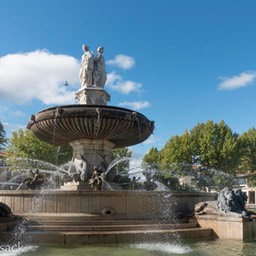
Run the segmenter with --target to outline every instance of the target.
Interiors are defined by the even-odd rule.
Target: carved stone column
[[[93,172],[93,168],[95,165],[101,168],[105,172],[107,169],[111,161],[111,154],[112,148],[116,145],[111,142],[107,140],[102,140],[84,139],[80,139],[82,140],[78,140],[70,142],[70,146],[72,146],[73,150],[73,158],[77,158],[81,156],[82,156],[83,160],[87,162],[86,176],[90,178],[91,177]]]

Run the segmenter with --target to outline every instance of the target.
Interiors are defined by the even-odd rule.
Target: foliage
[[[239,137],[240,147],[240,156],[241,154],[238,170],[242,173],[244,173],[248,175],[247,180],[248,185],[251,186],[255,186],[256,184],[256,173],[255,175],[256,169],[256,129],[252,128],[245,132]]]
[[[7,143],[7,139],[5,137],[6,134],[3,126],[0,120],[0,150],[2,150],[6,144]]]
[[[186,130],[182,136],[174,135],[176,136],[171,137],[164,147],[160,152],[160,162],[161,170],[163,171],[163,175],[166,177],[172,177],[175,175],[180,176],[184,176],[191,171],[192,157],[193,156],[191,140],[189,132]]]
[[[72,151],[71,147],[62,147],[51,145],[38,139],[34,136],[30,130],[24,130],[20,129],[17,132],[13,132],[9,143],[7,147],[7,157],[24,158],[28,158],[35,159],[47,162],[58,165],[68,162],[72,157]]]
[[[181,186],[180,186],[178,177],[177,176],[173,176],[169,177],[162,176],[161,180],[160,180],[161,182],[172,190],[174,191],[178,191],[181,190]]]
[[[191,138],[193,146],[193,152],[199,156],[200,162],[200,166],[203,171],[204,182],[205,186],[209,188],[213,186],[214,187],[219,190],[227,186],[232,186],[234,183],[234,178],[239,160],[239,150],[238,135],[231,130],[222,120],[219,124],[209,121],[205,124],[199,124],[191,130]],[[198,179],[198,186],[203,185],[203,183],[200,185],[200,179]]]
[[[238,141],[238,135],[232,132],[232,131],[222,120],[219,124],[209,121],[205,124],[198,124],[195,128],[191,130],[191,138],[193,146],[193,155],[199,155],[202,165],[207,167],[222,171],[227,173],[234,174],[238,163],[239,158],[238,157],[239,150],[237,139]]]
[[[125,172],[129,170],[130,166],[129,167],[129,162],[130,162],[128,158],[130,158],[132,155],[132,150],[131,152],[128,148],[124,147],[125,148],[121,148],[113,149],[111,155],[111,161],[115,161],[119,159],[126,159],[127,157],[127,160],[121,161],[121,162],[117,164],[116,169],[118,173]]]
[[[252,128],[242,134],[239,139],[240,145],[240,150],[241,156],[240,161],[239,170],[244,171],[255,171],[256,169],[256,129],[254,128]]]
[[[188,131],[184,131],[186,132],[181,136],[176,135],[171,138],[160,152],[160,161],[162,165],[165,165],[169,163],[191,163],[192,159],[192,154],[191,150],[192,150],[190,142],[190,136]]]
[[[166,179],[175,177],[181,177],[190,176],[195,181],[194,185],[202,189],[214,187],[219,190],[225,186],[230,186],[233,182],[240,156],[239,149],[238,135],[231,130],[222,120],[220,123],[214,123],[212,120],[205,123],[199,123],[190,131],[185,130],[185,132],[180,136],[176,135],[170,138],[161,151],[158,152],[157,149],[152,149],[144,157],[145,162],[150,162],[150,166],[158,166],[162,173],[160,174]]]
[[[159,150],[158,152],[157,148],[154,147],[150,149],[149,152],[145,155],[144,156],[142,160],[142,165],[143,169],[152,170],[158,170],[159,166],[158,164],[159,160]]]

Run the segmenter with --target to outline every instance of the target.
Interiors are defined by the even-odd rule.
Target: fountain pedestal
[[[106,105],[109,100],[110,102],[110,96],[104,89],[96,87],[84,87],[79,90],[79,91],[75,93],[75,97],[78,101],[80,104],[97,105]]]
[[[111,161],[111,151],[115,144],[107,140],[84,139],[80,139],[80,140],[73,141],[69,143],[71,147],[72,145],[73,151],[73,158],[75,159],[81,159],[80,161],[84,163],[85,163],[86,175],[86,180],[90,179],[93,173],[94,166],[101,168],[103,172],[105,172]],[[80,165],[81,163],[77,160],[78,161],[76,165]],[[76,166],[76,169],[79,169],[79,166]]]

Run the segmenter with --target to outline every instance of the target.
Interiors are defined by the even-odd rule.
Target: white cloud
[[[37,99],[41,101],[45,104],[60,104],[73,103],[74,99],[74,92],[70,92],[70,88],[64,86],[65,79],[71,84],[78,84],[79,62],[74,58],[70,56],[53,54],[45,50],[38,50],[33,52],[25,53],[10,54],[0,58],[0,98],[13,102],[24,103],[31,101],[33,99]]]
[[[158,144],[160,140],[160,138],[157,138],[159,137],[153,134],[151,134],[149,138],[142,143],[145,145],[154,145],[154,146]]]
[[[128,80],[123,80],[123,78],[115,72],[112,72],[108,74],[108,77],[106,85],[110,88],[115,91],[118,91],[119,93],[128,94],[132,92],[139,92],[141,89],[142,85],[143,84]]]
[[[149,107],[150,105],[151,104],[147,101],[139,101],[129,102],[125,101],[120,103],[119,102],[119,106],[132,108],[132,109],[137,110],[143,109]]]
[[[231,90],[236,89],[250,85],[256,78],[256,72],[248,71],[232,77],[226,77],[220,78],[224,81],[218,85],[218,88],[221,90]]]
[[[109,60],[105,63],[109,65],[115,66],[124,70],[130,69],[134,67],[135,66],[135,62],[134,58],[126,55],[120,54],[118,56],[117,54],[113,60]]]
[[[115,84],[117,81],[121,81],[122,79],[122,77],[114,71],[108,74],[107,75],[107,85]]]

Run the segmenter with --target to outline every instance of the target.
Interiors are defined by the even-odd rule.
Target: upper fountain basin
[[[39,112],[35,115],[32,115],[28,123],[27,128],[31,130],[36,137],[48,143],[63,146],[69,145],[70,142],[82,139],[98,139],[107,140],[115,144],[114,148],[131,146],[145,141],[152,133],[154,129],[154,122],[149,120],[143,114],[128,109],[110,106],[94,105],[66,105],[64,106],[59,106],[46,109]]]

